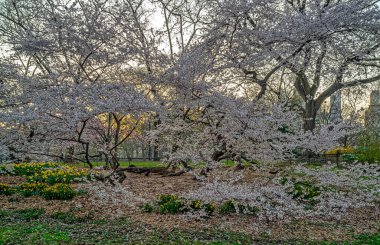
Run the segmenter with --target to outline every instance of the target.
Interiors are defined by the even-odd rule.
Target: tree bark
[[[315,129],[316,123],[316,116],[319,109],[319,105],[315,100],[311,99],[307,101],[306,101],[305,105],[304,120],[304,130],[307,131],[311,131]]]

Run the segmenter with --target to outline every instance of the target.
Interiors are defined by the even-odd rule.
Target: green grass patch
[[[0,228],[0,244],[55,244],[68,243],[70,240],[69,232],[65,231],[61,231],[58,227],[52,227],[47,224],[40,224],[36,222],[21,224],[13,224],[4,226]]]
[[[0,219],[5,220],[11,221],[14,220],[28,221],[37,219],[41,217],[45,212],[44,209],[34,208],[30,208],[30,209],[10,210],[0,210]]]

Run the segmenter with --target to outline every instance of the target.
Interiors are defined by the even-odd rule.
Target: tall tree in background
[[[266,1],[244,0],[218,1],[213,12],[213,23],[207,35],[214,45],[223,52],[217,54],[219,63],[223,63],[225,68],[234,71],[235,76],[246,76],[239,81],[244,86],[249,86],[253,83],[259,86],[260,90],[256,95],[258,99],[265,94],[273,81],[278,78],[280,72],[287,71],[282,75],[292,84],[303,101],[304,130],[311,130],[315,128],[316,115],[323,102],[340,89],[378,81],[380,77],[380,12],[377,0],[349,0],[345,1],[335,0],[302,0],[298,1],[288,0],[272,0]]]

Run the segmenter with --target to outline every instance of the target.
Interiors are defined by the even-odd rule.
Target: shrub
[[[7,184],[4,184],[0,183],[0,195],[11,195],[15,193],[16,191],[17,190],[13,187]]]
[[[361,149],[359,152],[357,159],[361,162],[366,162],[371,163],[380,162],[380,143],[378,144],[373,144]]]
[[[75,197],[76,193],[77,194],[75,190],[74,190],[67,184],[66,184],[59,183],[54,185],[46,187],[43,191],[42,194],[43,197],[49,200],[69,200]]]

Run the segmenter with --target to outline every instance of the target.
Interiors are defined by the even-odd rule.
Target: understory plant
[[[0,183],[0,195],[11,195],[15,193],[16,191],[17,190],[13,187],[7,184]]]
[[[215,210],[216,206],[212,203],[206,203],[200,200],[191,200],[179,197],[177,195],[169,194],[161,195],[157,201],[152,203],[146,203],[140,207],[141,211],[146,212],[157,212],[161,214],[171,214],[191,212],[204,211],[206,215],[211,216]]]
[[[70,185],[71,182],[81,182],[85,180],[90,180],[91,176],[89,171],[85,169],[79,169],[66,165],[61,165],[50,162],[38,162],[34,163],[28,163],[10,164],[6,166],[2,166],[3,171],[10,175],[26,177],[27,181],[17,186],[11,186],[7,184],[0,184],[0,195],[11,195],[15,193],[18,193],[26,197],[34,196],[37,195],[42,196],[46,199],[66,200],[71,199],[79,193],[73,189]]]
[[[140,207],[141,211],[146,212],[157,212],[161,214],[171,214],[193,212],[203,212],[207,216],[211,216],[218,208],[219,214],[234,214],[232,213],[249,214],[253,215],[258,212],[258,208],[238,202],[234,200],[229,200],[218,205],[213,202],[206,202],[199,199],[188,199],[174,195],[171,194],[167,195],[161,195],[157,201],[153,203],[146,203]]]
[[[46,187],[42,192],[42,196],[46,199],[51,200],[69,200],[73,198],[74,198],[77,193],[70,185],[61,183],[59,183],[54,185]]]

